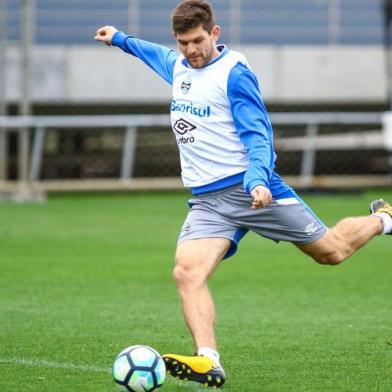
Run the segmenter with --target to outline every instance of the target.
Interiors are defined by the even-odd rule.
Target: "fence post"
[[[33,144],[31,163],[30,172],[30,182],[38,181],[40,177],[41,171],[42,158],[45,133],[45,128],[41,126],[36,128]]]
[[[127,30],[128,28],[128,33],[133,35],[135,36],[139,36],[140,34],[140,0],[128,0],[128,23]]]
[[[392,176],[392,112],[385,112],[382,117],[382,121],[383,137],[385,147],[387,151],[388,157],[388,164],[389,174],[391,174]]]
[[[24,0],[22,4],[22,18],[21,27],[22,31],[21,38],[21,67],[22,71],[21,76],[22,84],[21,82],[20,115],[27,116],[31,115],[31,76],[32,54],[32,47],[34,43],[35,29],[35,11],[36,5],[35,0]],[[29,181],[30,128],[24,127],[18,131],[18,152],[19,156],[18,163],[18,169],[19,189],[21,198],[29,199],[31,191]]]
[[[0,127],[0,180],[6,180],[7,178],[7,155],[8,151],[7,134],[6,129]]]
[[[302,161],[301,165],[300,182],[300,187],[311,187],[313,180],[315,161],[316,151],[316,144],[318,132],[318,125],[314,123],[307,124],[306,133],[306,144],[304,147]]]
[[[0,0],[0,116],[5,116],[7,111],[6,82],[6,50],[7,46],[6,23],[7,19],[6,12],[6,5],[4,0]],[[8,150],[7,143],[7,136],[6,129],[0,127],[0,180],[7,180],[7,154]]]
[[[329,0],[328,3],[328,44],[333,45],[339,44],[341,41],[341,29],[340,25],[341,15],[340,7],[341,0]]]
[[[230,44],[241,44],[241,0],[230,0],[229,5],[229,40]]]
[[[126,180],[130,179],[133,175],[133,171],[135,152],[136,147],[137,129],[136,127],[127,127],[125,134],[125,140],[123,146],[122,166],[121,169],[121,179]]]

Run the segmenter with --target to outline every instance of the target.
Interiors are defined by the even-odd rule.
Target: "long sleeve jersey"
[[[280,194],[285,193],[285,187],[280,178],[273,172],[275,157],[273,146],[273,130],[260,91],[256,77],[242,54],[228,49],[224,46],[218,46],[220,55],[205,66],[197,69],[191,67],[183,56],[168,48],[117,32],[113,35],[112,44],[137,57],[150,67],[173,87],[173,99],[171,103],[171,117],[173,130],[180,153],[182,179],[185,186],[191,188],[194,195],[218,190],[243,182],[245,191],[249,194],[256,185],[263,185]]]

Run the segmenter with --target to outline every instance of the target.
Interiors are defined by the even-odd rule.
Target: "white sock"
[[[207,347],[202,347],[198,349],[197,354],[200,355],[207,357],[214,361],[216,364],[220,365],[220,357],[218,352],[217,351]]]
[[[392,232],[392,218],[388,213],[380,212],[372,215],[380,217],[382,221],[384,226],[384,229],[383,234]]]

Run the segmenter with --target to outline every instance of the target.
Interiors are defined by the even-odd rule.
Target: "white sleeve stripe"
[[[276,200],[277,203],[281,205],[287,205],[300,204],[300,201],[298,199],[294,198],[286,198],[282,199]]]

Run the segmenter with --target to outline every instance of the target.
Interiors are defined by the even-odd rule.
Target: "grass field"
[[[113,359],[124,347],[135,344],[147,344],[162,352],[193,353],[192,342],[184,324],[171,274],[175,242],[186,212],[187,193],[50,197],[45,204],[0,204],[0,391],[117,391],[109,373]],[[224,391],[367,391],[392,391],[392,237],[379,237],[347,262],[337,267],[320,266],[298,252],[289,244],[278,244],[249,233],[241,243],[239,253],[221,266],[211,281],[211,288],[216,301],[218,320],[217,334],[221,356],[228,376]],[[344,216],[366,214],[369,201],[381,194],[392,201],[392,191],[375,193],[303,197],[327,224],[331,225]],[[168,379],[161,391],[205,391],[201,386]]]

